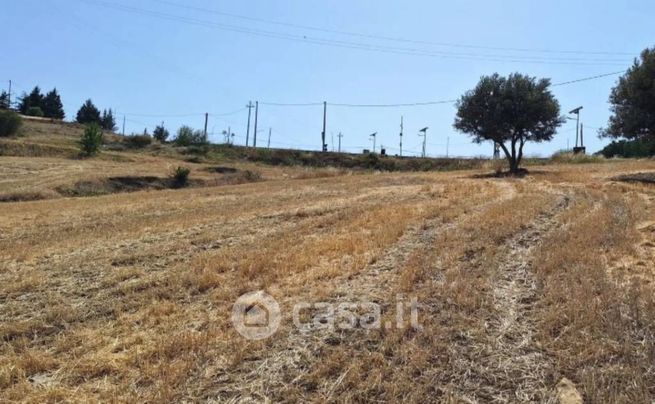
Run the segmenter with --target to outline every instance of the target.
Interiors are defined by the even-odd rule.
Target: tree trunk
[[[512,148],[511,153],[504,143],[500,142],[499,143],[504,152],[509,165],[509,169],[510,173],[515,174],[518,172],[519,162],[517,162],[516,152],[515,141],[512,141]]]

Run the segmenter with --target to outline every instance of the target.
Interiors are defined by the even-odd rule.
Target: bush
[[[38,107],[32,106],[34,107],[29,107],[27,110],[26,115],[34,117],[44,117],[44,113],[40,107]]]
[[[86,128],[81,138],[79,143],[82,154],[89,156],[97,154],[99,150],[102,143],[102,132],[99,125],[96,123],[90,123]]]
[[[0,137],[10,136],[15,135],[22,124],[22,118],[16,113],[12,111],[0,111]]]
[[[177,136],[174,141],[177,146],[181,146],[202,145],[207,143],[207,140],[202,131],[195,131],[191,128],[187,126],[182,126],[178,131]]]
[[[179,166],[173,171],[172,178],[174,187],[183,187],[188,185],[188,180],[190,173],[190,169],[186,167]]]
[[[151,144],[153,140],[152,136],[146,135],[133,135],[125,137],[125,141],[129,147],[138,148],[143,148]]]
[[[169,136],[169,132],[167,131],[163,125],[158,125],[155,129],[153,133],[153,137],[161,143],[165,143],[167,140]]]

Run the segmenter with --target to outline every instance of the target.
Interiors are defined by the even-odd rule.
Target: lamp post
[[[374,133],[369,136],[369,137],[373,139],[373,153],[377,152],[376,151],[376,140],[377,132]]]
[[[421,128],[419,135],[423,137],[422,153],[422,157],[425,158],[426,156],[426,148],[427,130],[430,128],[426,127],[422,129]]]

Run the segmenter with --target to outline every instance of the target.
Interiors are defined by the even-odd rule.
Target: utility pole
[[[11,98],[12,84],[12,80],[9,80],[8,100],[8,106],[7,104],[8,109],[11,109]]]
[[[341,140],[343,136],[344,135],[340,132],[339,131],[338,138],[338,152],[341,153]]]
[[[418,135],[423,137],[422,153],[422,157],[425,158],[426,156],[426,148],[427,130],[430,128],[426,127],[418,131],[423,134],[422,135],[420,134]]]
[[[324,101],[323,106],[324,104],[323,118],[323,122],[322,141],[322,151],[325,152],[327,151],[327,145],[325,141],[326,133],[326,124],[327,106],[327,102]]]
[[[122,135],[125,136],[125,130],[126,118],[124,114],[123,120],[122,131]]]
[[[272,128],[269,127],[269,131],[268,138],[267,148],[270,149],[270,144],[271,138]]]
[[[370,138],[372,137],[373,139],[373,150],[372,148],[373,153],[376,153],[376,140],[377,132],[376,132],[372,134],[371,133]]]
[[[256,101],[255,106],[255,120],[254,124],[253,143],[253,147],[256,148],[257,133],[258,119],[258,101]]]
[[[208,134],[207,130],[208,124],[208,113],[205,113],[204,133],[205,142],[207,140],[207,136]]]
[[[400,157],[402,157],[402,141],[404,126],[403,120],[403,116],[401,116],[400,131]]]
[[[584,148],[583,131],[583,125],[581,122],[580,127],[580,147]]]
[[[232,133],[231,130],[231,126],[228,126],[227,143],[230,144],[231,144],[231,137]]]
[[[246,107],[248,108],[248,117],[247,124],[246,143],[246,147],[248,147],[249,141],[250,119],[251,121],[251,111],[254,106],[253,107],[252,101],[249,101],[249,103]]]

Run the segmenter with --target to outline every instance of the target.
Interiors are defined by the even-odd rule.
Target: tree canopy
[[[617,138],[635,139],[646,138],[655,139],[655,48],[643,50],[639,59],[635,59],[633,64],[619,80],[617,85],[612,89],[609,99],[612,114],[609,119],[608,127],[601,130],[601,135]]]
[[[99,109],[98,109],[89,98],[82,106],[77,113],[76,120],[79,123],[85,124],[90,123],[101,123],[101,117]]]
[[[560,114],[560,105],[549,89],[550,79],[540,79],[516,73],[505,78],[497,74],[482,77],[476,87],[463,95],[457,104],[457,113],[454,126],[457,130],[472,136],[474,142],[492,141],[498,144],[503,151],[509,163],[510,173],[518,173],[523,156],[523,148],[527,142],[542,142],[552,140],[556,130],[564,121]]]
[[[56,119],[64,119],[65,115],[62,102],[60,96],[55,88],[46,94],[43,100],[41,107],[45,117]]]
[[[107,110],[103,110],[102,116],[100,122],[102,129],[111,131],[115,131],[116,129],[116,122],[113,113],[112,109],[111,108]]]
[[[44,97],[41,92],[40,88],[37,86],[28,94],[23,93],[19,103],[18,109],[20,113],[26,115],[31,108],[39,108],[43,110]]]

